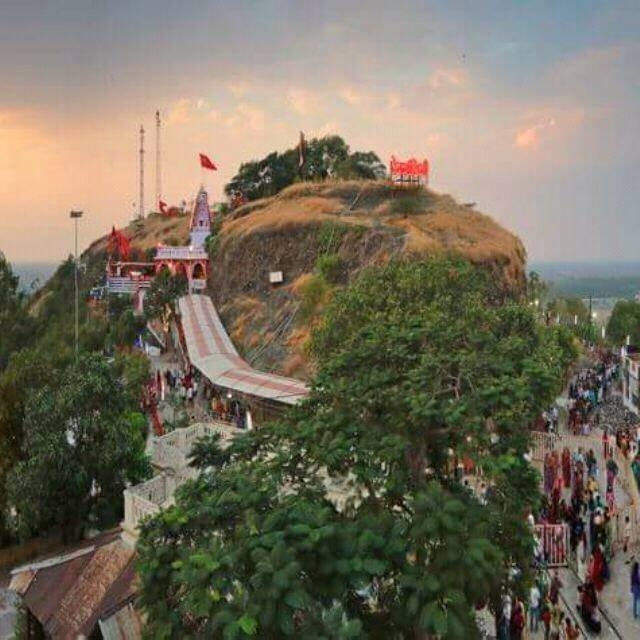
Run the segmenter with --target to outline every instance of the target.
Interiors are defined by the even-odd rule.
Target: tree
[[[33,318],[27,313],[27,296],[19,288],[19,278],[13,272],[11,266],[0,250],[0,371],[6,366],[11,353],[32,343],[34,323]]]
[[[583,300],[577,297],[566,297],[564,298],[556,298],[549,302],[547,309],[548,313],[553,317],[559,316],[564,323],[574,324],[576,316],[578,324],[583,324],[589,321],[589,311]]]
[[[65,352],[53,352],[46,350],[24,349],[12,355],[6,368],[0,375],[0,544],[10,541],[11,532],[6,523],[7,504],[6,487],[6,478],[17,462],[24,458],[24,419],[28,399],[31,394],[58,377],[59,372],[68,362],[65,358]]]
[[[147,319],[156,319],[161,320],[165,334],[165,343],[168,349],[171,343],[170,336],[170,323],[175,320],[175,304],[178,298],[186,294],[188,290],[188,282],[186,276],[180,273],[174,275],[166,268],[160,271],[154,279],[144,300],[144,305],[145,315]]]
[[[143,605],[148,615],[148,632],[155,637],[266,638],[388,638],[477,638],[474,606],[490,601],[495,611],[504,585],[525,594],[533,542],[524,517],[527,508],[537,506],[537,475],[523,457],[529,445],[528,424],[560,389],[562,373],[573,355],[561,328],[551,330],[537,324],[530,308],[509,300],[502,306],[487,276],[463,261],[439,259],[423,263],[397,263],[365,271],[353,285],[335,294],[310,346],[319,367],[308,399],[276,422],[238,438],[222,455],[217,442],[201,443],[193,454],[202,474],[177,492],[177,504],[145,523],[138,546]],[[485,505],[452,474],[456,458],[466,454],[484,468],[493,489]],[[513,566],[519,567],[519,581],[513,585]]]
[[[541,304],[547,294],[549,287],[547,284],[536,271],[531,271],[527,280],[527,295],[529,302],[533,303],[537,300]]]
[[[122,492],[128,483],[137,483],[146,477],[150,470],[140,421],[127,404],[126,396],[115,372],[102,357],[82,354],[77,363],[70,364],[57,379],[51,380],[30,396],[26,406],[23,425],[24,435],[20,460],[11,471],[7,480],[8,500],[14,511],[13,524],[21,537],[54,529],[61,529],[65,541],[78,540],[87,526],[104,526],[114,524],[122,512]]]
[[[272,152],[263,159],[242,164],[237,173],[225,187],[225,193],[229,196],[240,192],[248,201],[274,195],[297,180],[300,176],[306,180],[321,180],[331,177],[346,179],[377,179],[385,176],[386,170],[376,154],[372,151],[366,152],[356,151],[351,153],[348,144],[339,136],[333,135],[320,138],[313,138],[307,145],[304,166],[300,168],[297,148],[289,149],[282,153]]]
[[[151,372],[150,361],[142,352],[138,351],[128,352],[121,351],[116,354],[114,362],[115,370],[123,385],[124,393],[126,394],[128,404],[132,407],[138,407],[142,398],[143,386],[151,379]]]
[[[614,344],[621,345],[626,343],[627,336],[630,336],[631,345],[640,346],[640,303],[630,300],[619,300],[615,305],[607,324],[606,332],[608,337]]]

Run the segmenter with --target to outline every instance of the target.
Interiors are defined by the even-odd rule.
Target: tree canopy
[[[13,272],[11,266],[0,250],[0,372],[6,366],[10,355],[13,351],[31,342],[33,338],[34,321],[27,311],[26,305],[27,297],[19,288],[19,278]]]
[[[635,346],[640,346],[640,303],[632,300],[621,300],[616,303],[608,321],[606,330],[607,336],[614,344],[621,345],[626,343],[627,336],[630,336],[630,343]]]
[[[45,381],[29,395],[24,409],[23,432],[20,460],[9,473],[7,481],[8,502],[13,508],[13,526],[23,537],[60,527],[66,540],[77,540],[87,526],[102,526],[114,523],[122,510],[122,492],[128,482],[137,483],[149,474],[149,463],[144,453],[143,422],[131,408],[119,378],[104,358],[96,355],[81,355],[77,363],[71,364],[52,379]]]
[[[223,453],[215,439],[199,444],[193,456],[202,473],[178,491],[176,504],[144,524],[139,544],[142,603],[148,614],[148,633],[154,637],[269,638],[425,638],[429,634],[451,639],[477,637],[474,606],[489,602],[495,611],[505,584],[524,594],[528,585],[532,538],[525,519],[526,510],[538,503],[537,475],[526,460],[528,425],[559,391],[563,373],[574,354],[564,329],[539,326],[529,306],[500,300],[487,276],[466,262],[438,258],[424,263],[396,263],[364,272],[353,285],[336,293],[310,346],[317,361],[317,373],[309,398],[276,422],[237,438]],[[482,500],[452,473],[463,455],[484,468],[490,490]]]
[[[332,177],[346,179],[375,179],[384,176],[385,168],[376,154],[372,151],[366,152],[357,151],[351,152],[349,147],[340,136],[332,135],[310,140],[306,147],[305,162],[303,167],[299,167],[299,154],[297,148],[288,149],[282,153],[272,152],[262,159],[241,164],[237,173],[225,187],[225,193],[230,196],[241,192],[248,201],[274,195],[286,187],[294,183],[297,179],[316,180]]]

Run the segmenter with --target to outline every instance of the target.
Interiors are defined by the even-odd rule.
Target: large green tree
[[[372,151],[366,152],[357,151],[351,152],[349,147],[340,136],[332,135],[310,140],[306,146],[305,161],[303,166],[299,167],[299,154],[297,148],[289,149],[282,153],[273,152],[260,160],[243,163],[237,173],[225,187],[225,194],[242,193],[249,201],[274,195],[300,178],[307,180],[319,180],[331,177],[346,179],[375,179],[384,176],[385,168],[376,154]]]
[[[176,303],[178,298],[186,294],[188,290],[188,281],[185,275],[181,273],[173,274],[166,268],[160,271],[154,279],[144,300],[144,311],[147,319],[156,319],[161,322],[165,336],[165,343],[168,348],[171,343],[169,332],[171,323],[175,318],[176,310]]]
[[[119,377],[103,357],[82,354],[77,363],[73,363],[53,379],[47,381],[29,397],[24,410],[23,435],[20,460],[10,472],[7,481],[8,501],[12,508],[14,528],[23,537],[55,528],[61,530],[66,541],[78,539],[86,527],[112,525],[121,514],[122,492],[128,482],[137,483],[149,474],[149,463],[144,451],[145,444],[139,416],[132,412]]]
[[[476,638],[475,605],[489,602],[495,611],[504,587],[526,593],[533,541],[524,516],[538,501],[537,474],[527,463],[528,425],[560,388],[563,372],[574,354],[563,330],[539,326],[528,306],[500,299],[486,275],[463,261],[439,259],[421,263],[398,263],[366,271],[354,284],[335,295],[311,345],[319,369],[308,400],[290,411],[283,419],[239,438],[223,453],[214,440],[198,446],[194,456],[203,473],[179,491],[176,505],[146,523],[139,544],[142,602],[148,614],[148,634],[154,637],[369,638]],[[482,467],[492,488],[484,502],[454,476],[455,461],[465,454]]]
[[[24,458],[23,444],[24,440],[24,420],[27,403],[31,394],[57,378],[63,367],[68,363],[66,352],[52,352],[48,350],[24,349],[12,355],[6,368],[0,375],[0,546],[11,539],[12,534],[6,519],[7,509],[6,480],[9,473],[18,461]]]
[[[606,330],[607,336],[614,344],[620,345],[625,344],[628,335],[630,338],[631,345],[640,346],[640,303],[630,300],[621,300],[616,303],[608,321]]]

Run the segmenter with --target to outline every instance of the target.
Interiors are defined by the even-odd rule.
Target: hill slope
[[[320,314],[331,291],[315,274],[330,263],[332,284],[345,284],[364,267],[400,256],[415,259],[440,252],[459,254],[491,271],[504,290],[519,291],[524,286],[526,253],[521,241],[485,215],[458,204],[451,197],[426,190],[408,192],[381,181],[300,183],[284,190],[276,196],[248,204],[238,209],[224,222],[212,258],[210,292],[235,342],[248,358],[258,366],[276,370],[287,375],[306,377],[309,373],[304,346],[310,327]],[[275,287],[268,283],[270,271],[283,271],[284,283]]]
[[[211,244],[211,272],[208,290],[240,352],[256,367],[306,379],[311,372],[305,351],[305,343],[311,328],[321,315],[334,287],[347,284],[363,267],[384,263],[393,257],[416,259],[441,252],[460,255],[490,271],[503,291],[518,292],[524,287],[526,253],[521,241],[485,215],[458,203],[452,197],[427,190],[405,190],[383,181],[349,181],[295,184],[275,196],[244,205],[225,217],[216,240]],[[131,240],[133,259],[150,259],[158,242],[177,245],[187,242],[189,217],[169,218],[154,215],[128,226],[124,231]],[[96,266],[90,271],[98,277],[105,258],[106,241],[105,237],[95,241],[85,253],[85,260]],[[269,273],[282,270],[284,281],[276,286],[269,283]]]

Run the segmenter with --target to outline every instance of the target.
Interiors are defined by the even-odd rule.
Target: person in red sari
[[[588,570],[588,578],[594,585],[597,591],[601,591],[604,585],[603,573],[604,567],[604,558],[601,550],[600,545],[596,545],[592,552]]]
[[[562,476],[558,474],[555,478],[551,494],[551,508],[550,513],[551,515],[550,519],[552,523],[557,523],[560,515],[559,508],[562,492]]]
[[[571,484],[571,457],[569,449],[565,447],[562,453],[562,470],[564,483],[564,487],[569,488]]]

